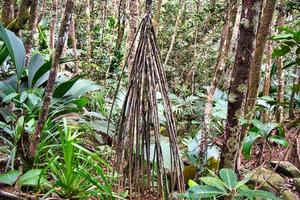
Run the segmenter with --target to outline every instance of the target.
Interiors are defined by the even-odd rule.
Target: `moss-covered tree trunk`
[[[240,141],[241,128],[239,123],[239,119],[243,116],[243,112],[247,88],[247,84],[251,62],[252,61],[255,44],[255,40],[259,18],[262,4],[262,0],[243,0],[242,5],[242,10],[240,23],[239,28],[238,43],[234,67],[232,73],[228,101],[228,113],[226,125],[225,130],[225,137],[226,139],[222,149],[221,158],[221,167],[231,168],[235,169],[236,165],[237,157],[240,144],[241,140]]]

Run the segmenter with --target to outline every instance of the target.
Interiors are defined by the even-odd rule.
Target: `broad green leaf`
[[[243,190],[239,191],[239,192],[238,196],[242,197],[253,198],[260,198],[267,199],[278,200],[280,199],[273,194],[269,192],[261,190]]]
[[[38,185],[42,171],[41,169],[32,169],[34,170],[30,170],[24,174],[24,175],[20,177],[17,183],[20,186],[34,186]]]
[[[225,192],[227,191],[225,187],[226,187],[224,183],[218,178],[212,177],[201,177],[200,180],[206,184],[206,185],[214,187],[220,190]]]
[[[291,34],[285,33],[281,33],[283,34],[279,34],[272,37],[272,40],[284,40],[293,39],[293,35]]]
[[[255,141],[258,138],[262,136],[259,133],[255,132],[249,132],[248,136],[246,137],[244,142],[242,151],[244,156],[245,156],[246,159],[250,159],[251,157],[251,150]]]
[[[9,102],[14,98],[20,94],[17,93],[12,93],[8,95],[3,98],[3,102],[8,103]]]
[[[252,121],[251,119],[251,123],[260,130],[264,129],[264,125],[261,121],[257,119],[253,119]]]
[[[188,179],[188,184],[189,188],[200,185],[194,181],[190,179],[189,181]]]
[[[66,96],[72,98],[77,98],[89,92],[99,90],[102,88],[101,86],[97,85],[92,81],[91,80],[79,79],[79,80],[75,82],[75,83],[68,91],[65,95]]]
[[[0,183],[6,184],[9,185],[13,185],[16,181],[19,175],[20,175],[19,171],[15,170],[16,171],[12,171],[2,174],[0,174]]]
[[[286,139],[280,136],[276,135],[272,136],[271,136],[269,140],[273,142],[277,142],[276,143],[281,145],[285,147],[287,147],[289,143],[288,142]]]
[[[219,173],[220,176],[223,181],[228,189],[230,190],[234,189],[237,184],[237,176],[233,170],[225,168],[224,168],[220,170]]]
[[[189,188],[187,192],[188,192],[188,196],[190,199],[194,199],[197,200],[201,198],[209,198],[213,197],[222,196],[226,195],[226,193],[222,191],[217,189],[217,188],[209,186],[203,186],[200,185],[196,186]]]
[[[28,93],[25,91],[21,93],[20,100],[21,103],[25,102],[28,96]]]
[[[291,50],[289,46],[284,45],[280,45],[280,46],[274,49],[272,55],[273,58],[280,57],[286,55]]]
[[[16,69],[18,80],[20,80],[24,69],[25,63],[25,50],[24,45],[21,39],[14,34],[14,33],[7,29],[2,25],[0,23],[0,39],[2,39],[5,44],[14,63],[16,67]]]
[[[35,55],[31,57],[28,68],[28,87],[31,88],[32,88],[33,84],[33,80],[36,73],[40,68],[44,66],[45,62],[43,58],[40,54],[35,54]]]
[[[67,81],[60,84],[54,89],[53,96],[55,98],[59,98],[63,97],[74,84],[79,80],[80,76],[77,76]]]

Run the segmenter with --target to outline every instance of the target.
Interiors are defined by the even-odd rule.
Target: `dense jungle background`
[[[0,199],[192,199],[277,199],[296,200],[300,197],[300,2],[296,0],[74,0],[1,0],[0,40]]]

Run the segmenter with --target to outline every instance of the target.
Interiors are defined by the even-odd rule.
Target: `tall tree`
[[[245,107],[245,114],[244,114],[246,119],[251,120],[255,106],[258,93],[259,86],[261,73],[261,65],[265,47],[267,40],[268,35],[269,37],[271,23],[272,21],[275,8],[277,0],[266,0],[261,19],[256,39],[256,46],[252,63],[250,69],[249,81],[248,86],[247,97]],[[245,132],[243,131],[242,135],[241,140],[243,140],[245,136]]]
[[[284,101],[284,92],[285,82],[284,77],[285,77],[284,73],[283,57],[280,57],[276,59],[277,71],[278,86],[277,95],[277,101],[281,103]],[[285,15],[284,4],[284,0],[280,0],[279,2],[278,9],[278,16],[276,24],[278,26],[283,26],[285,23]],[[279,105],[277,111],[276,116],[276,120],[279,124],[282,121],[283,117],[284,110],[283,106]]]
[[[55,34],[57,19],[57,0],[52,0],[51,13],[50,31],[50,38],[49,45],[50,49],[54,49],[55,43]]]
[[[241,131],[240,128],[239,119],[243,116],[243,112],[244,106],[250,67],[253,55],[255,44],[255,39],[257,30],[259,15],[260,15],[262,0],[242,0],[242,10],[240,23],[239,28],[238,43],[234,67],[232,73],[229,92],[228,103],[228,113],[226,125],[225,130],[225,135],[226,141],[223,145],[221,156],[221,167],[231,168],[235,169],[236,165],[238,151],[240,144],[240,135]]]
[[[177,16],[173,32],[170,45],[165,59],[164,62],[164,66],[166,66],[168,62],[170,56],[174,46],[177,34],[178,29],[180,24],[181,17],[185,8],[185,2],[184,0],[180,0],[179,5],[179,12]]]
[[[34,42],[34,36],[35,38],[38,22],[38,15],[39,1],[37,0],[33,0],[32,3],[30,11],[29,28],[29,34],[25,43],[26,61],[26,63],[27,65],[30,57],[30,52]]]
[[[272,21],[277,0],[266,0],[264,6],[256,38],[256,45],[252,62],[250,68],[249,80],[247,94],[246,101],[245,105],[244,118],[249,121],[252,119],[255,109],[256,101],[259,89],[261,73],[261,65],[267,40],[270,33],[270,28]],[[243,143],[249,128],[247,123],[243,126],[240,138],[242,144]],[[239,153],[237,157],[239,160],[238,165],[238,169],[240,165],[240,157],[242,150],[242,145],[240,145]]]
[[[67,0],[66,7],[61,25],[58,37],[58,40],[53,57],[49,76],[46,88],[45,89],[45,93],[42,107],[40,115],[34,132],[31,139],[29,149],[28,156],[29,162],[32,162],[33,158],[35,157],[38,146],[40,141],[41,133],[48,116],[49,108],[51,102],[54,85],[56,79],[57,73],[59,66],[59,62],[66,42],[69,29],[72,19],[72,15],[74,4],[73,0]]]
[[[164,0],[157,0],[156,12],[154,16],[154,25],[157,30],[159,26],[160,11],[161,13],[162,1]]]
[[[231,42],[237,13],[237,0],[231,0],[228,2],[227,11],[227,17],[222,33],[219,49],[219,53],[216,64],[215,69],[214,77],[213,77],[207,96],[207,102],[205,106],[205,113],[204,120],[205,128],[205,132],[208,133],[210,129],[210,125],[212,108],[212,102],[215,91],[219,80],[225,67],[226,60],[229,55],[230,50],[231,46]]]
[[[2,11],[1,16],[1,20],[4,26],[8,26],[13,20],[15,16],[14,17],[15,4],[16,4],[15,0],[4,0],[3,3]]]
[[[266,61],[265,70],[265,74],[263,86],[263,96],[268,96],[270,91],[271,80],[271,76],[272,58],[272,41],[269,41],[267,45],[266,52],[267,57]],[[268,121],[269,115],[267,112],[263,112],[262,115],[262,119],[263,123],[266,123]]]
[[[129,0],[129,32],[127,42],[128,56],[128,67],[129,79],[130,81],[130,76],[131,74],[134,57],[134,53],[136,48],[136,45],[134,39],[137,31],[138,25],[138,18],[139,12],[138,7],[139,9],[139,4],[138,0]],[[130,52],[130,47],[132,47],[132,49]]]

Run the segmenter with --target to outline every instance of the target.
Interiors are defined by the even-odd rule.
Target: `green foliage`
[[[224,197],[229,197],[233,199],[240,199],[249,198],[247,199],[260,198],[278,200],[278,198],[273,194],[269,192],[261,190],[250,190],[246,184],[250,180],[250,176],[245,177],[242,181],[238,181],[237,176],[233,170],[224,168],[219,171],[219,177],[212,172],[210,172],[212,176],[204,177],[199,178],[203,184],[199,184],[194,181],[190,180],[189,183],[189,188],[187,192],[184,196],[189,199],[195,200],[202,199],[216,199]]]
[[[65,118],[64,121],[64,129],[59,131],[60,137],[60,146],[62,154],[55,156],[55,152],[49,151],[49,161],[48,172],[54,180],[53,189],[52,191],[62,197],[74,199],[86,199],[92,196],[97,196],[103,199],[109,199],[113,198],[113,194],[111,188],[110,180],[104,172],[102,166],[108,167],[108,165],[99,157],[82,146],[78,144],[79,138],[82,133],[78,132],[76,127],[68,126]]]
[[[276,123],[267,122],[265,124],[260,121],[256,119],[252,119],[250,124],[254,126],[250,129],[243,146],[243,155],[248,159],[252,158],[251,157],[251,149],[252,149],[255,142],[258,138],[263,138],[265,143],[266,142],[274,142],[278,144],[286,147],[288,146],[288,142],[284,137],[284,131],[280,124]],[[279,131],[279,135],[272,135],[272,131],[275,130],[275,129]]]

